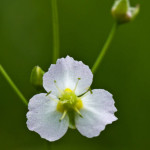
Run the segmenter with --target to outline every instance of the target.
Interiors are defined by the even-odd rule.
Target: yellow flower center
[[[74,88],[72,91],[70,88],[66,88],[65,90],[60,89],[57,84],[55,79],[54,81],[55,85],[58,90],[60,95],[59,96],[59,100],[57,104],[56,110],[62,113],[62,118],[61,116],[60,121],[63,120],[66,115],[67,114],[69,118],[69,127],[71,128],[75,128],[75,113],[76,113],[81,117],[83,117],[81,113],[80,114],[80,109],[84,108],[83,107],[83,104],[81,98],[81,97],[76,96],[75,92],[77,88],[80,78],[78,78]],[[48,92],[47,96],[49,94]]]
[[[81,99],[75,95],[75,92],[68,88],[66,88],[63,92],[60,97],[60,100],[57,105],[57,111],[62,112],[62,114],[65,110],[68,111],[73,110],[77,111],[77,110],[79,111],[82,107],[83,109],[83,104]]]

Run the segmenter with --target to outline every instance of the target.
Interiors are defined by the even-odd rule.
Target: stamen
[[[81,78],[78,78],[78,80],[73,91],[75,92],[76,89],[79,82],[80,79],[81,81]]]
[[[88,92],[83,95],[78,97],[81,99],[88,95],[89,93]]]
[[[62,121],[66,115],[67,114],[67,110],[64,110],[62,117],[58,120],[61,121]]]
[[[47,97],[50,93],[51,95],[51,91],[47,93],[46,95]]]
[[[87,87],[86,90],[85,94],[90,91],[91,95],[93,93],[91,89],[91,87]]]
[[[93,92],[91,88],[89,88],[90,93],[93,94]]]
[[[88,95],[88,92],[90,92],[90,94],[93,94],[93,92],[90,87],[86,89],[88,90],[85,92],[85,93],[78,97],[81,99]]]
[[[55,85],[58,90],[62,95],[63,93],[63,92],[58,86],[56,82],[56,80],[54,80]]]
[[[81,118],[83,118],[83,117],[79,110],[75,107],[74,106],[74,110],[78,113]]]

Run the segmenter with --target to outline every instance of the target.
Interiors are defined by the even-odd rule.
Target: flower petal
[[[91,71],[88,66],[84,64],[80,61],[76,61],[71,57],[68,56],[65,58],[58,59],[56,65],[52,64],[49,69],[47,73],[44,74],[43,81],[43,85],[45,89],[47,92],[52,91],[52,92],[54,95],[58,95],[58,90],[54,82],[55,81],[59,88],[63,90],[67,88],[74,90],[76,83],[78,82],[78,83],[75,93],[78,95],[82,94],[87,91],[87,90],[91,85],[93,77],[93,75]],[[79,83],[78,80],[78,78],[80,78]]]
[[[114,105],[114,101],[111,94],[108,92],[107,91],[98,89],[99,90],[93,90],[92,93],[88,92],[86,96],[82,98],[83,106],[84,108],[80,110],[81,114],[82,114],[83,118],[82,118],[77,115],[76,116],[75,123],[76,121],[76,126],[80,133],[85,136],[91,138],[99,135],[102,130],[104,130],[106,125],[109,124],[118,119],[114,116],[114,114],[117,110]]]
[[[62,114],[56,110],[57,102],[53,100],[50,99],[48,95],[47,97],[46,94],[42,93],[40,94],[38,94],[31,98],[29,104],[28,109],[29,107],[29,111],[27,114],[27,125],[29,129],[29,130],[37,132],[43,138],[48,140],[49,141],[54,141],[60,139],[67,131],[69,124],[69,119],[67,115],[65,117],[60,123],[59,119],[61,118]],[[54,96],[50,95],[52,98],[56,98]]]

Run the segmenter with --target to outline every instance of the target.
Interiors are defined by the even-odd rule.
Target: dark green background
[[[118,111],[115,115],[120,119],[111,125],[107,126],[105,131],[102,132],[100,136],[92,139],[88,139],[82,136],[75,130],[69,130],[65,136],[58,141],[49,144],[49,150],[92,150],[149,150],[150,134],[150,12],[150,0],[133,0],[130,2],[134,5],[140,2],[141,8],[141,12],[135,21],[120,27],[115,37],[103,62],[94,77],[93,88],[103,88],[113,93]],[[31,70],[35,65],[40,65],[46,72],[52,61],[52,33],[51,4],[50,0],[0,0],[0,62],[23,93],[29,99],[36,93],[29,83],[29,79]],[[112,26],[113,22],[110,12],[113,0],[58,0],[59,9],[60,27],[61,57],[68,55],[72,56],[77,60],[81,60],[91,68],[107,37]],[[30,132],[27,128],[26,123],[26,115],[27,109],[1,75],[0,78],[0,150],[46,150],[46,146],[47,142],[34,132]]]

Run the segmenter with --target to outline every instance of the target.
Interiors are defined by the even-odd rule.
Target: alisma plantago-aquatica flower
[[[71,129],[76,129],[84,136],[91,138],[99,135],[102,130],[104,130],[106,125],[111,123],[117,119],[114,114],[117,110],[114,105],[114,101],[110,93],[102,89],[89,90],[93,80],[93,75],[91,71],[88,66],[84,64],[80,61],[76,61],[68,56],[65,58],[58,59],[56,64],[52,64],[47,72],[43,75],[43,86],[48,93],[44,93],[38,94],[32,97],[29,102],[28,108],[29,110],[27,114],[27,125],[29,130],[37,132],[41,137],[49,141],[54,141],[60,139],[67,131],[68,127],[73,128]]]

